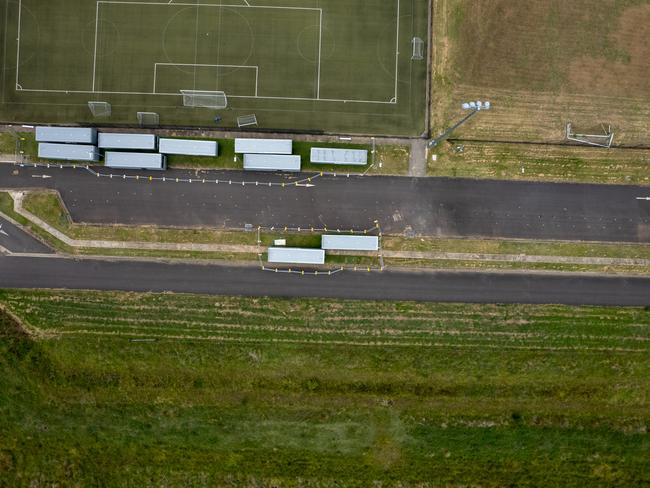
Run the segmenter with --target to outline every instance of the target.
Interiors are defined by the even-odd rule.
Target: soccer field
[[[255,114],[261,129],[297,130],[407,135],[419,135],[425,131],[427,59],[427,0],[208,0],[190,1],[0,0],[2,39],[2,78],[0,98],[0,120],[5,121],[116,124],[137,124],[136,112],[158,112],[161,125],[211,127],[216,114],[222,117],[221,127],[237,127],[237,116]],[[229,105],[225,109],[184,107],[180,90],[224,91]],[[94,118],[88,108],[88,101],[110,102],[112,111],[109,117]],[[414,55],[414,37],[425,41],[421,59]]]

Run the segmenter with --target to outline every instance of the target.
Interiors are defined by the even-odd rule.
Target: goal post
[[[159,114],[154,112],[137,112],[137,117],[138,123],[140,127],[155,127],[159,126]]]
[[[228,106],[227,98],[225,92],[221,91],[210,91],[188,90],[180,90],[182,97],[183,106],[187,107],[204,108],[223,109]]]
[[[238,127],[240,128],[248,126],[258,125],[257,119],[255,114],[250,114],[252,115],[248,115],[238,116],[237,119]]]
[[[414,37],[412,40],[412,48],[413,46],[412,56],[411,60],[420,60],[424,59],[424,41],[418,37]]]
[[[112,111],[110,103],[102,101],[88,101],[88,107],[94,117],[106,117],[111,115]]]

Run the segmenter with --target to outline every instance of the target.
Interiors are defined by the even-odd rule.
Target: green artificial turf
[[[192,2],[49,0],[0,0],[0,34],[2,65],[0,85],[0,120],[68,123],[137,124],[136,111],[159,112],[161,125],[215,127],[214,116],[221,115],[220,127],[237,127],[236,116],[256,114],[259,128],[361,133],[420,135],[425,129],[427,61],[411,61],[413,37],[427,38],[427,0],[368,0],[353,6],[340,0],[269,0],[264,2],[201,2],[198,6]],[[228,97],[227,110],[183,107],[179,90],[225,91]],[[112,104],[111,116],[92,118],[87,101],[104,101]]]

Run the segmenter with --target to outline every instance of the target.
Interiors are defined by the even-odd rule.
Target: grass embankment
[[[383,236],[382,246],[385,251],[408,251],[438,253],[461,253],[478,254],[577,257],[591,257],[637,259],[650,259],[650,246],[642,244],[613,244],[586,242],[569,242],[481,239],[408,238],[389,236]],[[458,268],[484,270],[521,270],[642,274],[650,274],[650,267],[639,265],[613,265],[554,263],[512,262],[481,260],[460,260],[417,258],[394,258],[388,257],[384,260],[386,265],[396,266],[436,268]]]
[[[0,435],[2,439],[0,483],[9,485],[54,484],[206,485],[307,486],[361,486],[424,482],[423,487],[445,484],[497,486],[591,486],[640,485],[649,482],[647,469],[650,378],[650,311],[637,309],[542,306],[503,306],[231,298],[185,295],[39,291],[1,291],[0,301],[25,322],[29,336],[6,317],[0,319]]]
[[[25,132],[21,131],[16,133],[4,132],[0,132],[0,154],[10,155],[12,162],[17,156],[19,161],[34,162],[41,162],[57,164],[74,164],[74,162],[68,161],[46,159],[38,157],[38,142],[36,141],[34,132]],[[77,164],[89,164],[86,162],[80,162]]]
[[[426,258],[420,259],[387,257],[383,259],[387,266],[413,268],[446,269],[458,269],[482,271],[534,271],[557,272],[567,272],[576,273],[580,272],[606,274],[645,275],[650,275],[650,266],[613,264],[615,265],[537,262],[501,261],[458,259],[434,259]]]
[[[14,135],[10,133],[6,132],[0,132],[0,154],[8,155],[12,156],[12,161],[16,151],[16,139]]]
[[[435,176],[551,181],[570,181],[609,184],[650,184],[648,169],[650,162],[650,150],[620,149],[605,149],[582,147],[572,147],[464,142],[453,145],[445,144],[440,147],[436,161],[429,160],[429,175]],[[457,147],[462,147],[462,152],[456,151]]]
[[[408,238],[392,236],[384,236],[382,240],[383,249],[390,250],[430,252],[454,252],[458,253],[530,255],[550,256],[593,257],[650,259],[650,244],[628,244],[622,243],[612,244],[593,242],[539,241],[516,240],[445,238]]]
[[[39,237],[53,248],[59,251],[64,252],[71,253],[75,251],[74,249],[50,234],[42,228],[33,223],[21,215],[15,212],[13,198],[6,192],[0,192],[0,211],[28,229],[35,235]]]

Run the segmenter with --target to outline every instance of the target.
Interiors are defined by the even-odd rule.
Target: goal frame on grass
[[[225,92],[221,91],[182,90],[180,90],[183,106],[187,107],[200,108],[225,109],[228,105],[228,101]]]
[[[140,127],[155,127],[159,126],[159,120],[160,122],[159,114],[154,112],[137,112],[137,117],[138,123]]]
[[[414,37],[412,40],[412,44],[413,48],[411,60],[420,60],[424,59],[424,41],[418,37]]]
[[[111,115],[112,111],[111,104],[107,102],[103,101],[88,101],[88,107],[94,117],[107,117]]]
[[[248,126],[257,126],[258,124],[257,119],[255,114],[251,114],[249,115],[238,116],[237,119],[237,123],[239,128],[245,127]]]

